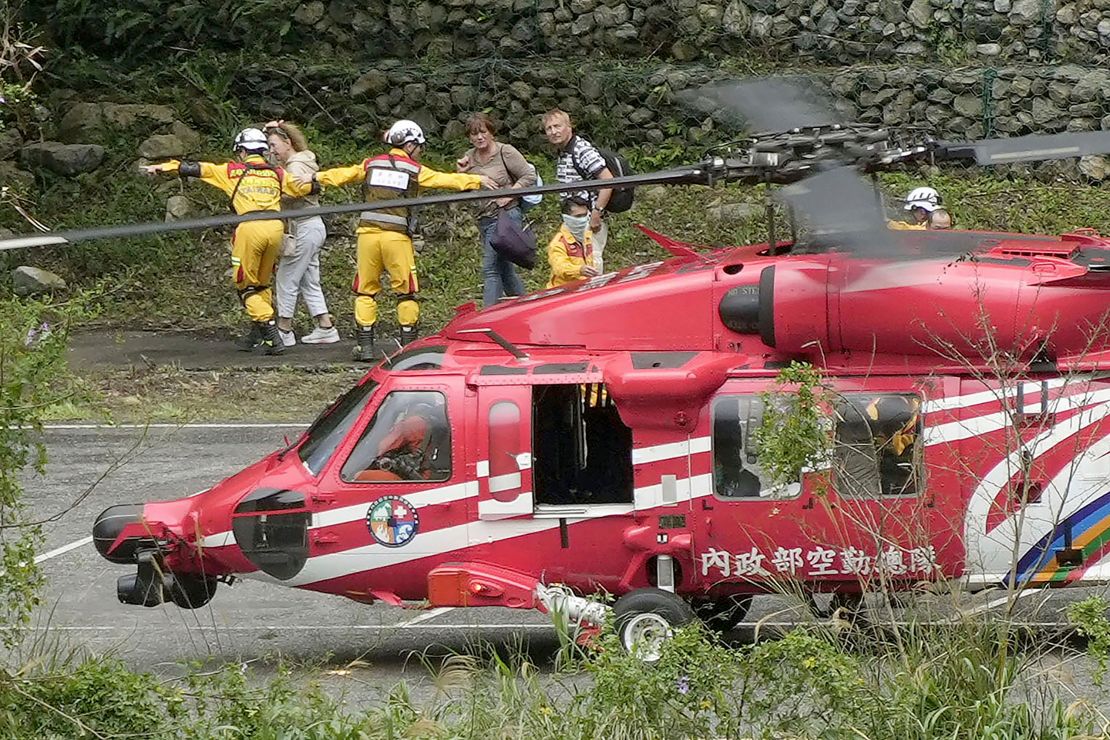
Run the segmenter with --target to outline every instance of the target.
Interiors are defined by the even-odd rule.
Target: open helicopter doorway
[[[621,419],[614,403],[603,384],[538,385],[533,388],[533,422],[534,476],[537,510],[620,504],[631,505],[633,501],[632,431]]]

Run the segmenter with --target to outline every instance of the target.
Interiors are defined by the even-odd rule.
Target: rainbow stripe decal
[[[1106,493],[1068,516],[1026,552],[1019,561],[1016,571],[1018,584],[1064,584],[1079,580],[1088,569],[1110,553],[1110,493]],[[1065,548],[1068,532],[1070,531],[1071,547],[1082,550],[1082,563],[1077,566],[1060,566],[1055,556],[1056,552]],[[1007,577],[1006,584],[1011,580]]]

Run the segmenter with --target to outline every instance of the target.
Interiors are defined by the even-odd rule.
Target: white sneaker
[[[279,329],[279,333],[282,343],[286,347],[291,347],[296,345],[296,338],[293,330],[287,331]]]
[[[312,332],[301,337],[301,342],[307,344],[328,344],[335,343],[340,341],[340,337],[337,329],[334,326],[329,328],[316,327]]]

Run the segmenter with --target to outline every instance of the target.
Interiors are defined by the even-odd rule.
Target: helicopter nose
[[[132,564],[136,562],[136,554],[141,538],[130,537],[122,542],[115,549],[111,548],[128,525],[140,522],[142,518],[143,504],[126,504],[107,507],[96,519],[93,528],[93,542],[100,555],[110,562],[121,564]]]

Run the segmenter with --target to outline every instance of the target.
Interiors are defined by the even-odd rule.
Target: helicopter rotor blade
[[[818,173],[781,189],[777,195],[808,225],[808,240],[811,245],[855,252],[866,251],[866,245],[874,242],[868,235],[887,231],[883,214],[874,188],[852,166],[842,165]]]
[[[710,112],[715,107],[742,118],[750,131],[779,131],[843,123],[842,118],[809,81],[799,78],[770,78],[727,82],[680,92],[677,97],[681,101],[703,112]]]
[[[169,222],[153,222],[61,231],[21,236],[0,240],[0,251],[66,244],[102,239],[138,237],[171,232],[212,228],[262,220],[282,220],[313,216],[360,212],[402,207],[410,208],[536,194],[549,194],[567,191],[593,190],[625,186],[639,186],[653,184],[705,184],[710,178],[710,172],[701,166],[689,166],[662,171],[602,180],[587,180],[566,184],[562,183],[517,189],[481,190],[380,201],[329,205],[282,211],[267,211],[213,216]]]
[[[806,247],[824,251],[835,251],[866,259],[878,259],[886,261],[912,261],[922,259],[955,258],[972,252],[981,246],[981,235],[967,232],[889,229],[879,197],[872,184],[858,174],[857,170],[848,164],[822,172],[781,189],[779,195],[809,227],[805,237]]]
[[[978,165],[996,165],[1019,162],[1041,161],[1080,157],[1089,155],[1110,153],[1110,131],[1096,131],[990,139],[967,142],[937,142],[936,158],[941,159],[973,159]]]

